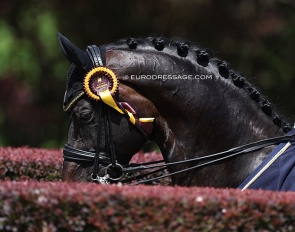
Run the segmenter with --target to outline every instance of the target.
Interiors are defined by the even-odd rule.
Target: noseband
[[[85,93],[92,99],[100,103],[98,110],[99,113],[97,133],[97,148],[95,153],[86,152],[75,148],[68,144],[65,145],[64,150],[64,160],[85,161],[89,161],[90,156],[92,162],[94,161],[93,171],[91,175],[91,180],[104,184],[110,181],[115,182],[120,180],[123,176],[123,166],[117,162],[113,140],[112,124],[110,117],[110,107],[126,117],[143,135],[148,141],[153,129],[154,118],[139,118],[135,110],[126,102],[117,102],[114,96],[118,88],[118,81],[114,72],[106,67],[105,68],[100,49],[95,45],[88,46],[86,51],[92,63],[93,69],[88,72],[84,79],[84,90],[79,93],[66,105],[64,101],[64,111],[68,111]],[[100,164],[106,165],[103,177],[99,176],[99,171]]]

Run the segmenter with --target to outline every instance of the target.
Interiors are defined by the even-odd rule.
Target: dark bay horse
[[[235,147],[265,139],[282,136],[292,129],[291,124],[281,115],[277,113],[274,107],[253,85],[248,82],[242,74],[234,71],[227,62],[214,58],[210,51],[201,48],[185,40],[171,40],[163,38],[129,38],[99,47],[89,46],[85,52],[81,50],[59,33],[59,41],[63,52],[72,65],[68,74],[67,90],[65,96],[64,105],[65,111],[69,112],[70,120],[66,152],[74,154],[77,159],[66,158],[64,162],[63,181],[90,181],[96,164],[96,171],[99,176],[103,176],[104,171],[109,164],[103,164],[103,160],[99,162],[80,160],[75,155],[85,152],[86,156],[94,156],[101,147],[101,143],[105,144],[111,139],[110,145],[114,148],[111,155],[119,166],[128,164],[133,155],[149,140],[156,142],[166,163],[193,159],[228,150]],[[197,168],[171,176],[173,183],[178,185],[185,186],[237,187],[255,170],[276,146],[269,146],[262,149]],[[95,91],[94,83],[103,81],[109,90],[108,94],[111,103],[105,104],[106,100]],[[191,163],[181,163],[167,167],[170,173],[188,168],[196,164],[196,161]],[[98,71],[102,76],[98,78],[97,82],[93,81],[90,71],[96,67],[107,67]],[[130,112],[137,117],[136,122],[127,117]],[[101,120],[104,111],[108,116],[105,120]],[[137,118],[149,119],[144,121]]]

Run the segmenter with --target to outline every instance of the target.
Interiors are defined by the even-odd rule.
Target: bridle
[[[84,90],[77,93],[75,97],[68,103],[66,103],[64,98],[64,111],[67,111],[86,93],[91,99],[99,102],[98,112],[97,137],[97,147],[92,160],[90,161],[94,162],[93,171],[91,175],[92,182],[94,181],[105,184],[106,183],[119,181],[124,175],[123,166],[117,162],[113,140],[112,125],[110,117],[110,108],[114,109],[128,119],[143,135],[146,140],[149,140],[153,129],[154,118],[140,118],[135,110],[126,102],[118,102],[115,97],[115,94],[118,87],[118,82],[115,73],[111,70],[104,66],[103,59],[100,50],[100,48],[95,45],[87,46],[87,54],[91,61],[93,67],[84,78]],[[88,152],[77,149],[68,144],[66,144],[64,148],[64,160],[73,160],[88,161]],[[100,170],[99,169],[101,163],[106,165],[104,176],[99,175]]]
[[[112,108],[125,116],[148,140],[152,132],[154,118],[140,118],[129,104],[117,102],[112,93],[107,89],[95,94],[97,98],[93,100],[100,101],[99,113],[99,121],[97,131],[97,148],[95,152],[84,151],[76,148],[66,143],[63,150],[64,160],[69,161],[90,162],[94,163],[93,170],[91,177],[92,181],[103,184],[123,182],[124,183],[130,183],[141,184],[154,181],[177,174],[223,161],[227,159],[259,150],[268,146],[275,145],[280,143],[287,142],[295,138],[295,134],[288,134],[283,136],[266,139],[240,146],[221,152],[201,157],[175,162],[166,163],[162,160],[152,162],[137,164],[129,164],[123,165],[118,163],[115,151],[112,135],[112,127],[109,110]],[[100,50],[96,45],[87,46],[87,53],[93,65],[93,70],[109,70],[104,65]],[[145,177],[156,172],[160,172],[171,166],[186,163],[194,163],[191,167],[145,180]],[[85,91],[81,91],[74,97],[70,103],[64,105],[64,110],[68,111],[74,104],[78,100],[85,94]],[[123,178],[127,173],[137,172],[143,170],[153,170],[143,174],[138,175],[131,177]],[[86,81],[86,93],[91,92],[91,83]],[[102,163],[105,167],[103,176],[99,176],[100,172],[99,167]],[[90,71],[85,78],[90,80],[95,73]],[[106,73],[111,76],[113,73]],[[104,136],[104,140],[101,140],[102,136]],[[103,143],[100,141],[106,141]]]

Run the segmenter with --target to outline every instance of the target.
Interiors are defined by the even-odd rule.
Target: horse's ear
[[[90,59],[86,53],[76,46],[71,42],[64,36],[60,33],[58,31],[58,40],[63,53],[69,61],[70,63],[74,63],[77,66],[81,66],[85,69],[87,65],[90,61],[91,63]]]

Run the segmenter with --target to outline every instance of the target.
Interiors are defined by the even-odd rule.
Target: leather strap
[[[75,148],[67,144],[64,145],[63,153],[63,157],[65,160],[74,161],[80,161],[93,162],[95,157],[95,153],[82,150]],[[99,156],[100,163],[101,162],[107,164],[111,163],[110,162],[110,158],[105,156]]]
[[[87,50],[86,51],[92,62],[94,68],[95,67],[104,66],[104,65],[101,54],[100,49],[95,45],[89,45],[91,46],[87,46]]]
[[[132,164],[124,165],[124,168],[122,170],[123,173],[136,172],[141,170],[154,169],[158,169],[150,172],[145,175],[140,175],[133,177],[128,178],[123,181],[125,183],[130,182],[141,179],[145,176],[157,171],[161,171],[169,166],[176,165],[184,163],[188,163],[204,161],[204,162],[196,164],[190,167],[171,173],[154,178],[139,181],[134,184],[141,184],[154,181],[163,178],[194,169],[202,167],[234,157],[256,151],[265,147],[278,144],[284,142],[289,142],[294,143],[295,138],[295,134],[293,132],[292,134],[266,139],[236,147],[222,152],[217,153],[202,157],[199,157],[192,159],[175,162],[166,163],[158,165],[150,164]],[[95,153],[83,151],[66,144],[64,148],[64,159],[72,161],[89,161],[93,162],[95,158]],[[103,156],[99,156],[99,160],[101,163],[110,164],[111,162],[110,158]],[[156,162],[154,163],[162,162],[164,160]]]

